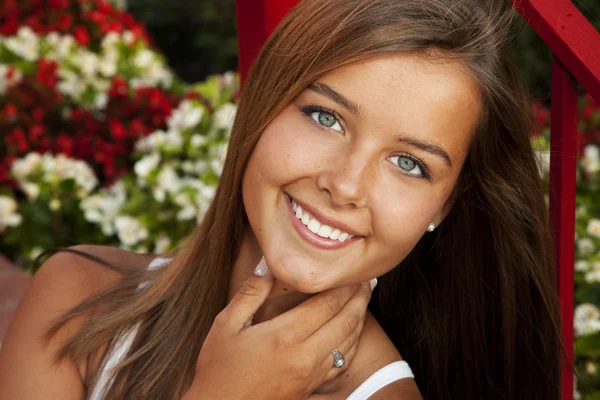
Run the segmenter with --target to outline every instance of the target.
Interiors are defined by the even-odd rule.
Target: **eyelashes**
[[[300,111],[314,122],[322,129],[328,130],[332,129],[337,132],[344,133],[343,120],[335,111],[320,106],[312,105],[301,107]],[[399,172],[410,177],[429,180],[431,179],[431,174],[422,160],[408,153],[401,153],[388,157],[388,158]],[[416,169],[418,173],[410,172]],[[395,162],[391,159],[398,159]]]

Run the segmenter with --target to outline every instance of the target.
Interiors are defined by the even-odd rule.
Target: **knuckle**
[[[346,332],[354,332],[359,324],[360,322],[360,318],[358,315],[354,314],[350,314],[345,321],[346,323],[345,328],[346,326]]]
[[[242,296],[251,297],[257,296],[260,292],[260,290],[254,283],[250,281],[245,281],[242,285],[238,291],[238,293],[242,295]]]
[[[299,376],[306,378],[311,377],[315,370],[315,362],[314,357],[307,352],[300,352],[295,358],[294,363],[294,367],[295,373]]]
[[[229,318],[228,314],[226,310],[223,310],[216,316],[213,322],[213,327],[218,329],[222,329],[227,327],[228,326]]]
[[[324,298],[324,305],[326,309],[332,313],[336,313],[340,311],[344,304],[342,300],[337,297],[332,295],[328,295],[328,296]]]
[[[280,351],[289,347],[292,342],[292,339],[290,334],[285,332],[280,332],[272,338],[272,341],[271,341],[274,351]]]

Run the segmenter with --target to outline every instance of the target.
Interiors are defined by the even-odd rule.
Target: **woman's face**
[[[410,54],[399,54],[338,68],[306,89],[267,126],[251,155],[243,180],[243,200],[252,231],[275,277],[302,292],[311,293],[380,276],[399,264],[427,231],[429,223],[440,224],[451,206],[446,203],[464,162],[480,110],[480,101],[476,84],[465,67],[455,62],[432,61]]]

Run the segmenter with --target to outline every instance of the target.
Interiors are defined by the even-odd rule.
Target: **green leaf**
[[[595,334],[584,336],[577,339],[576,338],[574,351],[576,356],[586,356],[591,357],[600,356],[600,333],[595,333]]]

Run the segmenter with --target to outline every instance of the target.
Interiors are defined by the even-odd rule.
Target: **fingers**
[[[368,303],[371,297],[372,292],[370,283],[366,282],[361,284],[359,289],[339,312],[310,336],[304,342],[308,347],[319,354],[327,355],[355,331],[355,330],[364,320],[366,313]]]
[[[323,382],[327,382],[334,378],[347,369],[351,363],[357,351],[359,340],[364,324],[365,319],[364,317],[356,328],[336,349],[343,355],[345,362],[341,368],[334,368],[334,358],[332,352],[324,359],[322,366],[322,372],[325,377]]]
[[[220,314],[216,317],[215,322],[223,325],[223,327],[236,333],[251,325],[252,319],[254,315],[267,298],[271,290],[273,283],[273,277],[269,270],[263,256],[261,259],[254,272],[242,285],[230,302]]]

